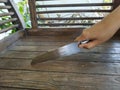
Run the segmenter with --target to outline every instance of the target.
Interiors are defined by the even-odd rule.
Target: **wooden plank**
[[[0,87],[0,90],[30,90],[32,89],[21,88],[9,87]]]
[[[0,0],[0,3],[5,3],[9,0]]]
[[[13,25],[1,30],[0,29],[0,33],[3,33],[13,29],[18,27],[20,25],[18,24],[14,25]]]
[[[52,41],[54,42],[50,41],[52,42],[45,41],[43,42],[38,42],[34,41],[30,42],[26,40],[22,41],[20,40],[14,44],[17,46],[60,46],[58,47],[71,43],[70,41],[60,42],[59,41],[57,42]],[[116,44],[116,46],[117,46],[117,45]]]
[[[57,42],[66,42],[71,41],[72,42],[76,36],[30,36],[26,37],[20,40],[23,41],[25,40],[26,42],[26,40],[30,42],[34,41],[37,42],[54,42],[52,41]]]
[[[24,35],[24,33],[21,29],[21,31],[19,31],[1,40],[0,41],[0,51],[4,51],[2,50],[7,49],[7,47],[20,38]]]
[[[32,27],[32,29],[37,29],[38,26],[37,23],[36,11],[36,7],[35,4],[36,0],[28,0],[29,5],[30,9],[30,15]]]
[[[54,36],[52,35],[57,36],[61,36],[59,35],[64,36],[62,35],[66,36],[69,35],[73,36],[71,35],[76,35],[76,36],[81,34],[83,29],[84,28],[65,28],[61,27],[63,28],[40,28],[36,30],[30,30],[28,31],[28,35],[33,36],[44,36],[42,35],[51,36],[51,35]]]
[[[103,17],[82,17],[78,18],[37,18],[37,20],[93,20],[94,19],[99,20],[105,18]]]
[[[32,67],[31,64],[32,58],[34,58],[34,56],[30,58],[29,57],[23,58],[13,58],[16,56],[9,58],[9,57],[4,58],[0,58],[0,69],[6,69],[23,70],[28,70],[32,71],[36,70],[38,71],[55,72],[63,72],[76,73],[93,74],[101,74],[99,75],[103,74],[110,75],[110,74],[115,75],[120,75],[120,65],[119,67],[120,62],[120,58],[119,54],[115,55],[117,54],[101,54],[103,55],[97,54],[88,54],[88,55],[84,53],[84,54],[75,55],[68,57],[60,58],[57,60],[52,60],[42,63],[38,64],[40,65],[36,67]],[[95,57],[93,57],[89,56],[91,55]],[[102,57],[102,55],[104,56],[106,57]]]
[[[14,12],[14,15],[10,16],[13,18],[18,18],[18,21],[13,22],[13,24],[20,24],[18,28],[17,27],[18,30],[25,29],[25,24],[23,19],[19,11],[17,6],[16,5],[13,0],[8,0],[7,4],[6,2],[5,5],[9,5],[13,7],[12,8],[7,10],[10,12]]]
[[[5,52],[0,54],[0,58],[3,59],[29,59],[33,58],[38,55],[46,52],[26,52],[12,51],[7,51]]]
[[[22,40],[24,39],[22,39],[15,43],[16,46],[44,46],[42,45],[51,46],[49,45],[54,46],[61,46],[71,43],[71,41],[67,41],[63,42],[62,40],[62,42],[58,41],[54,42],[55,41],[39,41],[41,42],[35,41],[29,41],[29,38],[28,40],[26,39]],[[119,48],[120,46],[120,41],[118,40],[109,40],[109,41],[98,46],[96,47],[104,47],[115,48],[113,47]]]
[[[0,25],[10,22],[16,21],[18,19],[16,18],[10,18],[12,19],[4,20],[0,20]]]
[[[10,9],[12,7],[10,6],[2,6],[1,4],[0,9]]]
[[[1,12],[0,17],[6,16],[9,16],[14,15],[14,12],[11,12],[7,13],[2,13]]]
[[[97,10],[57,10],[47,11],[43,11],[37,12],[35,13],[39,14],[52,13],[73,13],[76,12],[74,13],[79,12],[105,12],[103,13],[107,12],[105,13],[113,11],[111,10],[99,10],[95,9]]]
[[[56,49],[60,46],[15,46],[9,49],[9,50],[13,51],[17,51],[26,52],[24,51],[29,52],[36,52],[47,51]]]
[[[15,51],[23,51],[21,52],[26,51],[36,52],[43,51],[49,51],[54,50],[60,47],[58,46],[16,46],[12,47],[8,50]],[[90,53],[114,53],[119,54],[120,52],[120,47],[110,47],[112,48],[106,47],[96,47],[94,48],[89,50],[83,49],[81,49],[80,53],[87,53],[85,52]],[[38,39],[38,41],[39,41],[39,40]]]
[[[26,87],[28,88],[35,89],[58,90],[59,87],[67,86],[77,87],[77,90],[81,90],[78,88],[82,87],[85,88],[85,87],[89,90],[92,88],[94,90],[95,90],[96,87],[99,90],[117,90],[115,89],[119,90],[120,88],[120,83],[119,78],[120,76],[112,75],[96,75],[90,74],[92,75],[85,74],[69,73],[50,72],[45,72],[29,71],[23,71],[17,70],[19,71],[13,70],[0,70],[1,74],[0,72],[1,79],[0,77],[0,86],[8,86],[22,88]],[[67,88],[66,90],[68,90]]]
[[[84,3],[80,4],[82,3],[78,3],[76,4],[54,4],[40,5],[36,5],[36,8],[40,8],[51,7],[83,7],[96,6],[112,6],[114,4],[112,3]]]
[[[90,26],[96,24],[94,23],[52,23],[44,24],[46,23],[42,24],[38,24],[38,26],[81,26],[79,25],[86,26]]]

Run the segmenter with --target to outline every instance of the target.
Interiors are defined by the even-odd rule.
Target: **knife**
[[[78,46],[81,44],[87,43],[90,41],[88,40],[84,40],[82,41],[78,42],[80,43],[75,42],[68,44],[59,48],[55,50],[49,51],[43,54],[39,55],[32,59],[31,65],[34,66],[40,63],[51,60],[55,60],[61,57],[64,57],[79,53],[81,50]]]

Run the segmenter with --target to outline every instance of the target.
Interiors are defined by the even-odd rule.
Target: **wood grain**
[[[34,88],[36,89],[40,89],[55,90],[59,90],[59,87],[62,86],[68,86],[77,87],[77,90],[79,90],[79,87],[83,87],[83,88],[87,87],[87,89],[85,90],[89,90],[89,88],[99,88],[100,90],[104,90],[108,89],[109,90],[116,89],[116,88],[120,89],[120,82],[119,80],[120,76],[112,75],[95,75],[81,74],[71,73],[67,73],[51,72],[53,73],[48,72],[44,72],[30,71],[26,71],[16,70],[18,71],[12,70],[0,70],[0,72],[3,72],[1,73],[0,74],[1,79],[0,82],[0,86],[10,86],[19,87],[21,88],[26,87],[34,89]]]

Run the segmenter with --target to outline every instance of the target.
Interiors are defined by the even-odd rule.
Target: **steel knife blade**
[[[39,55],[34,58],[33,59],[31,63],[32,66],[36,65],[43,62],[50,60],[56,60],[57,58],[64,57],[79,53],[81,50],[78,46],[80,44],[82,44],[82,42],[85,43],[89,42],[87,41],[83,40],[85,41],[78,42],[80,43],[75,42],[68,44],[57,49],[50,51],[47,52],[43,54]]]

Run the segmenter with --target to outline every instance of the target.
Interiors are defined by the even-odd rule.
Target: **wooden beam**
[[[14,15],[14,12],[11,12],[7,13],[2,13],[1,12],[0,17],[6,16],[9,16]]]
[[[87,26],[95,24],[93,23],[67,23],[69,24],[65,23],[54,23],[52,24],[37,24],[40,26],[77,26],[82,25]]]
[[[29,2],[30,14],[31,20],[32,28],[35,29],[38,27],[37,22],[37,18],[36,15],[37,17],[36,12],[36,7],[35,2],[37,1],[33,0],[28,0]]]
[[[77,18],[37,18],[37,20],[92,20],[96,19],[99,20],[105,18],[103,17],[81,17]]]
[[[10,9],[12,7],[10,6],[2,6],[1,4],[0,9]]]
[[[79,3],[77,4],[57,4],[43,5],[36,5],[36,8],[40,8],[51,7],[83,7],[96,6],[112,6],[114,4],[112,3],[82,3],[84,4]]]
[[[5,3],[9,0],[0,0],[0,3]]]
[[[80,12],[90,12],[88,13],[93,12],[111,12],[113,10],[100,10],[94,9],[96,10],[55,10],[47,11],[43,11],[37,12],[37,14],[41,14],[50,13],[74,13],[77,12],[75,13]]]

